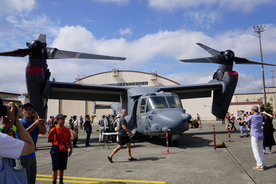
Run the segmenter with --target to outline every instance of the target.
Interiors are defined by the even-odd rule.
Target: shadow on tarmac
[[[214,146],[209,144],[213,142],[212,140],[208,140],[201,137],[197,137],[193,136],[198,134],[196,133],[188,133],[190,134],[184,133],[180,138],[178,141],[178,143],[177,147],[181,149],[185,149],[189,147],[210,147],[208,146],[212,147]],[[136,138],[136,136],[131,139],[132,144],[133,143],[144,142],[148,142],[152,144],[159,145],[166,147],[167,146],[166,141],[166,139],[160,138],[159,138],[155,136],[151,138],[150,138],[146,136],[141,135],[137,136]],[[209,134],[211,133],[207,133],[205,134]],[[135,147],[137,146],[135,143]],[[169,147],[171,147],[170,145]]]
[[[134,164],[134,162],[147,161],[157,161],[162,159],[166,159],[166,157],[138,157],[140,158],[135,161],[132,161]],[[117,163],[124,163],[128,162],[129,164],[130,161],[114,161]]]

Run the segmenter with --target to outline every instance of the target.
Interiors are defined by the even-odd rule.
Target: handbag
[[[25,168],[23,169],[14,169],[12,166],[12,160],[9,158],[3,158],[3,169],[4,170],[0,171],[0,183],[3,184],[27,184],[27,177]]]
[[[56,128],[55,126],[55,132],[57,140],[58,140],[59,148],[60,151],[64,152],[68,150],[68,144],[66,143],[60,143],[57,133]]]

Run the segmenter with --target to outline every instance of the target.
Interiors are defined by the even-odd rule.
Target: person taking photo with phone
[[[30,135],[36,147],[37,139],[39,134],[45,134],[46,132],[44,124],[44,119],[39,118],[38,114],[34,111],[34,106],[30,103],[25,103],[22,107],[22,113],[24,117],[20,121],[20,122]],[[30,154],[19,158],[16,162],[16,168],[19,169],[26,168],[26,172],[27,176],[28,184],[35,184],[36,180],[37,167],[35,151]]]

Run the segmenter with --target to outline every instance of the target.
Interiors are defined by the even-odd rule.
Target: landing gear
[[[173,140],[170,136],[168,142],[169,142],[169,146],[173,147],[177,147],[178,145],[178,140]]]

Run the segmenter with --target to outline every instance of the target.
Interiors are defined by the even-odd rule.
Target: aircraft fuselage
[[[190,114],[185,113],[185,109],[183,109],[181,101],[178,95],[171,93],[159,92],[159,89],[156,87],[141,87],[131,88],[128,91],[128,105],[127,103],[128,111],[128,115],[125,117],[128,123],[128,127],[131,131],[133,129],[140,133],[151,136],[165,137],[167,130],[171,139],[173,140],[178,140],[184,131],[189,130],[188,122],[191,118]],[[122,105],[124,106],[124,102]]]

